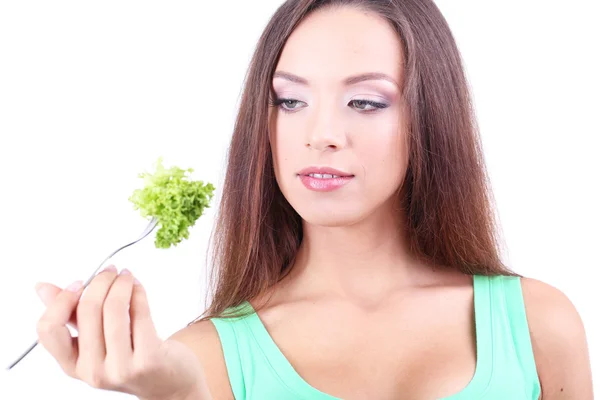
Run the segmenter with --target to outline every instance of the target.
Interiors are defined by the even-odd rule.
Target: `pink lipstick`
[[[298,175],[303,184],[310,190],[322,192],[329,192],[340,188],[350,182],[354,177],[354,175],[333,168],[325,167],[309,167],[300,171]]]

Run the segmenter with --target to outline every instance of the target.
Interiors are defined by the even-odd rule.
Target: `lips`
[[[354,175],[338,169],[327,167],[309,167],[300,171],[298,175],[301,181],[306,188],[312,191],[321,192],[329,192],[341,188],[351,181],[354,177]]]
[[[329,167],[308,167],[298,172],[298,175],[303,176],[307,176],[316,174],[321,175],[331,175],[335,177],[345,178],[346,177],[353,177],[354,175],[341,170]]]

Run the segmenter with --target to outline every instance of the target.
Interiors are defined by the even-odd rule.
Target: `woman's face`
[[[402,72],[402,49],[399,37],[387,21],[376,15],[348,7],[327,10],[320,10],[306,18],[289,37],[276,68],[273,84],[275,106],[270,109],[270,138],[276,178],[283,195],[304,220],[311,224],[326,226],[349,225],[360,221],[377,211],[392,212],[393,198],[405,175],[407,160],[404,123],[406,116],[404,103],[401,97]],[[318,170],[320,168],[332,168],[339,171]]]

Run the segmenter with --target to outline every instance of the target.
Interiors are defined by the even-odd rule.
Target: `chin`
[[[311,225],[327,227],[340,227],[353,225],[364,219],[367,213],[354,209],[350,209],[347,207],[316,207],[314,205],[307,205],[304,207],[296,208],[298,213],[305,222]]]

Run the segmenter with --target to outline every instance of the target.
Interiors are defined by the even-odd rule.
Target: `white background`
[[[87,277],[112,250],[137,237],[146,224],[126,199],[143,183],[136,174],[149,170],[160,155],[167,166],[194,167],[193,178],[212,182],[218,189],[211,209],[198,221],[187,241],[172,249],[156,250],[150,238],[122,252],[111,261],[119,268],[128,267],[146,285],[158,331],[166,338],[203,311],[207,246],[224,172],[224,162],[246,68],[259,35],[281,0],[206,2],[105,1],[101,2],[6,0],[0,3],[0,193],[0,363],[6,366],[35,340],[35,325],[44,308],[32,289],[37,281],[46,280],[62,286]],[[477,107],[485,151],[507,247],[504,261],[518,272],[547,282],[563,290],[577,306],[587,329],[596,390],[600,390],[600,329],[597,309],[600,230],[599,195],[599,46],[598,12],[594,0],[568,2],[507,0],[500,2],[438,0],[462,51]],[[1,371],[0,398],[124,399],[130,396],[95,390],[64,375],[40,345],[11,372]]]

